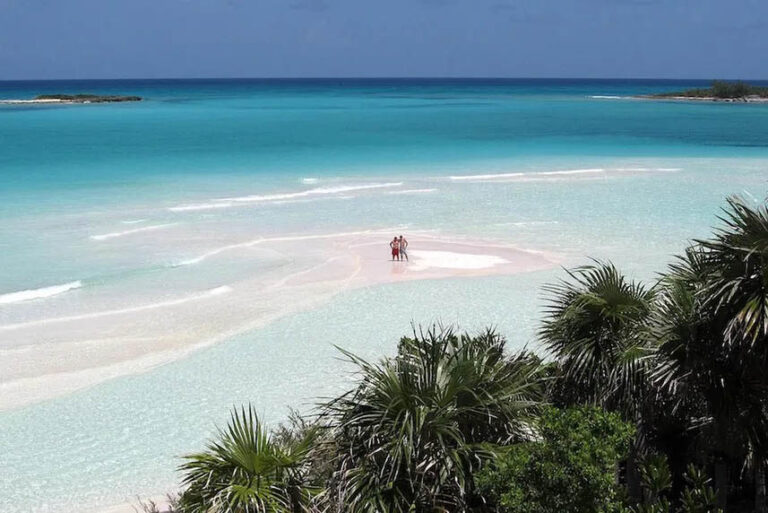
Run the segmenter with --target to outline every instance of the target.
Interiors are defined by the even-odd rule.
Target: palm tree
[[[314,429],[306,430],[302,439],[293,441],[289,444],[281,444],[273,440],[250,406],[233,411],[226,429],[219,431],[217,439],[210,442],[204,452],[185,456],[186,461],[180,468],[184,475],[183,482],[184,489],[179,500],[180,511],[187,513],[296,513],[308,511],[318,490],[309,485],[307,478],[307,462],[316,433]]]
[[[640,499],[639,457],[646,434],[642,410],[648,408],[646,385],[649,349],[649,340],[645,329],[655,298],[655,290],[640,283],[628,280],[613,264],[595,261],[594,264],[568,271],[569,279],[543,287],[548,300],[540,336],[546,348],[556,359],[558,366],[552,394],[556,402],[565,406],[573,404],[596,404],[622,413],[625,419],[632,421],[638,426],[638,436],[632,445],[627,464],[627,480],[629,495],[634,499]]]
[[[728,486],[729,462],[753,455],[757,510],[765,511],[763,462],[768,454],[768,380],[764,371],[768,361],[768,213],[765,206],[753,208],[740,198],[731,197],[722,219],[726,225],[710,239],[698,241],[678,261],[662,281],[663,286],[653,330],[659,345],[654,380],[660,391],[677,398],[677,407],[700,405],[695,415],[705,434],[714,440],[715,483],[721,507],[725,508]]]
[[[566,402],[600,404],[609,408],[621,410],[628,416],[633,416],[645,383],[648,342],[644,334],[646,321],[651,311],[656,291],[640,283],[628,280],[610,263],[596,262],[592,265],[566,271],[570,279],[543,287],[549,301],[540,335],[546,348],[559,363],[558,394],[563,395]]]
[[[727,206],[721,219],[726,224],[709,240],[697,241],[706,252],[706,263],[709,271],[706,286],[703,292],[707,304],[711,305],[716,313],[726,316],[725,339],[728,344],[749,343],[758,355],[765,357],[768,352],[768,203],[753,208],[742,198],[735,196],[727,199]]]
[[[343,353],[358,369],[360,379],[357,388],[325,404],[324,415],[334,427],[334,436],[338,447],[337,468],[328,499],[335,511],[413,513],[447,511],[464,512],[473,489],[472,474],[492,452],[486,444],[504,444],[530,436],[529,420],[544,397],[539,359],[524,351],[507,359],[504,354],[505,341],[491,330],[475,337],[456,334],[451,330],[433,328],[425,334],[420,332],[401,340],[397,356],[372,364],[349,353]]]

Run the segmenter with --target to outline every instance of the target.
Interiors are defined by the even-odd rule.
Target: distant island
[[[142,97],[136,96],[104,95],[86,94],[46,94],[39,95],[32,99],[20,99],[0,100],[0,103],[9,104],[49,104],[53,103],[74,104],[105,103],[127,102],[142,101]]]
[[[710,88],[695,88],[681,91],[658,93],[650,95],[640,95],[639,98],[654,99],[725,102],[768,103],[768,87],[750,85],[742,81],[732,82],[717,80],[712,83]]]

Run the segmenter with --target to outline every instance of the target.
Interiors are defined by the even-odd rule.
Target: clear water
[[[411,229],[494,240],[560,253],[567,265],[580,265],[589,256],[611,259],[634,275],[649,280],[689,238],[708,234],[726,194],[745,193],[764,199],[768,177],[768,105],[692,104],[627,99],[630,95],[702,85],[695,82],[641,81],[483,81],[321,80],[313,81],[194,81],[0,82],[0,99],[55,92],[86,92],[142,95],[148,100],[135,104],[64,106],[0,106],[0,295],[81,281],[81,288],[30,301],[0,304],[0,326],[111,307],[126,308],[236,282],[255,273],[272,272],[285,264],[267,252],[207,261],[187,269],[172,264],[233,241],[280,234],[323,233],[403,225]],[[557,269],[517,276],[416,282],[343,292],[313,311],[294,314],[151,371],[116,379],[66,396],[0,413],[0,510],[5,512],[94,510],[135,497],[161,494],[176,484],[176,456],[198,448],[232,405],[250,401],[273,423],[283,418],[290,405],[307,411],[318,397],[335,393],[349,384],[348,369],[336,359],[333,343],[372,358],[391,353],[412,322],[453,321],[473,330],[492,323],[509,338],[512,347],[535,346],[540,284],[559,275]],[[233,196],[301,194],[319,188],[337,191],[216,209],[172,210],[180,206],[215,204]],[[45,341],[0,333],[0,358],[20,354],[3,350],[25,346],[45,357]],[[531,173],[511,181],[451,180],[452,175]],[[388,188],[348,190],[352,186],[402,182],[399,190],[430,189],[428,193],[392,195]],[[601,175],[545,173],[603,168]],[[124,235],[102,240],[91,238],[117,233]],[[156,231],[123,232],[149,226]]]

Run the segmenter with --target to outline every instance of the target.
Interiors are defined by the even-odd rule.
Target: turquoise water
[[[558,253],[565,265],[580,265],[589,256],[609,258],[634,275],[649,280],[689,238],[708,234],[726,194],[741,193],[764,199],[768,177],[768,105],[696,104],[634,100],[631,95],[701,85],[694,82],[614,81],[161,81],[0,83],[0,98],[26,98],[49,91],[142,95],[147,101],[135,104],[62,106],[0,106],[0,327],[114,309],[134,308],[301,267],[305,255],[283,258],[266,251],[213,257],[191,267],[176,263],[239,241],[287,234],[330,233],[398,226]],[[393,352],[397,338],[413,323],[441,320],[474,329],[493,323],[515,346],[534,345],[540,307],[539,285],[560,275],[554,270],[512,276],[415,282],[344,291],[311,310],[289,315],[147,372],[119,377],[63,396],[0,413],[0,508],[3,512],[94,510],[132,498],[160,494],[174,486],[177,455],[198,448],[232,405],[251,400],[271,423],[280,422],[290,405],[307,411],[318,397],[337,392],[349,383],[348,369],[335,358],[334,343],[372,358]],[[33,358],[45,362],[58,334],[0,330],[0,354],[9,372]],[[72,283],[79,287],[60,292],[48,288]],[[19,291],[38,298],[17,301]]]

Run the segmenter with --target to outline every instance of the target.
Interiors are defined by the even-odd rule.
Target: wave
[[[101,241],[133,234],[142,232],[153,231],[165,228],[176,225],[178,223],[165,223],[167,224],[154,225],[142,227],[124,231],[97,235],[92,235],[90,238],[94,240]]]
[[[594,174],[604,173],[606,169],[600,168],[591,168],[587,169],[580,169],[556,171],[538,172],[522,172],[508,173],[490,174],[468,175],[458,175],[450,176],[449,179],[453,181],[485,181],[508,180],[512,179],[567,175]]]
[[[231,292],[232,288],[228,286],[221,286],[206,291],[202,293],[178,299],[119,309],[84,314],[50,318],[0,326],[0,331],[8,331],[38,325],[85,320],[108,316],[128,313],[132,313],[166,307],[173,306],[224,294]]]
[[[588,97],[594,99],[624,99],[627,98],[623,96],[607,95],[592,95]]]
[[[202,210],[218,209],[223,208],[228,208],[234,206],[232,203],[226,203],[217,202],[213,203],[205,203],[197,204],[183,205],[172,207],[167,208],[168,211],[175,212],[195,211]]]
[[[311,177],[301,178],[301,183],[306,184],[315,184],[319,182],[319,179],[317,178]]]
[[[284,193],[264,195],[253,195],[240,197],[222,198],[221,201],[228,202],[256,202],[280,200],[299,198],[316,195],[325,195],[364,190],[396,187],[401,186],[404,182],[392,182],[388,183],[381,183],[354,185],[344,185],[333,187],[321,187],[299,192],[291,193]]]
[[[0,304],[8,304],[50,297],[75,289],[81,288],[83,286],[82,282],[78,280],[64,284],[20,291],[0,295]]]
[[[142,223],[148,220],[146,219],[137,219],[133,220],[125,220],[120,222],[123,224],[129,225]]]
[[[435,188],[425,188],[423,189],[410,189],[395,191],[390,191],[386,194],[397,195],[403,195],[416,194],[431,193],[439,190]]]
[[[271,202],[289,200],[317,196],[338,194],[348,192],[366,190],[397,187],[401,186],[404,182],[391,182],[387,183],[381,183],[350,185],[343,185],[332,187],[320,187],[298,192],[288,193],[281,193],[261,195],[253,195],[237,197],[215,199],[206,203],[183,205],[168,208],[167,210],[174,212],[180,212],[213,209],[229,208],[243,203],[264,202]]]
[[[521,177],[527,174],[519,172],[517,173],[486,174],[476,175],[457,175],[449,176],[449,179],[453,181],[480,181],[489,180],[510,178]]]
[[[172,266],[174,267],[193,265],[199,263],[209,258],[228,251],[248,248],[265,243],[276,242],[285,242],[326,239],[343,237],[348,236],[367,235],[381,233],[389,233],[393,231],[402,231],[406,226],[398,226],[400,227],[374,230],[368,230],[348,232],[342,232],[327,234],[308,235],[298,236],[288,236],[264,238],[255,239],[253,240],[224,246],[211,250],[196,257],[180,261]]]
[[[509,181],[534,181],[538,179],[551,179],[565,176],[600,175],[610,175],[616,173],[641,173],[646,172],[651,173],[680,171],[682,168],[648,168],[634,167],[632,168],[594,168],[537,172],[523,172],[492,174],[466,175],[460,175],[450,176],[449,179],[453,181],[481,182],[486,181],[508,182]]]

